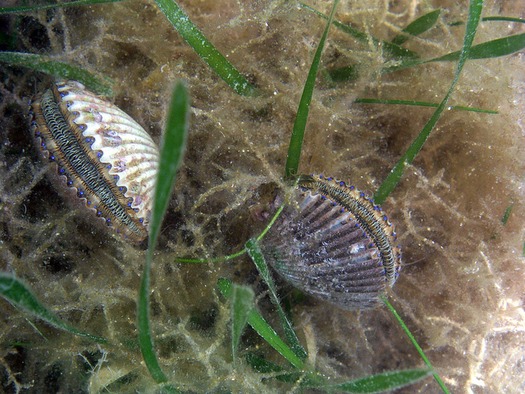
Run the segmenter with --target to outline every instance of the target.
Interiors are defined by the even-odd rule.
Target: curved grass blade
[[[402,47],[394,43],[380,40],[354,28],[351,25],[342,23],[334,19],[333,22],[334,26],[340,30],[348,34],[357,40],[364,43],[368,43],[370,39],[377,49],[380,45],[385,51],[386,53],[395,58],[410,58],[414,59],[418,58],[417,53]],[[317,15],[326,20],[328,20],[329,17],[323,13],[303,3],[299,3],[299,6]]]
[[[335,385],[327,386],[327,387],[349,393],[375,393],[394,390],[414,383],[431,375],[433,371],[425,369],[414,369],[410,370],[396,371],[387,372],[366,377]]]
[[[304,360],[307,356],[307,352],[300,343],[291,322],[281,306],[275,285],[268,266],[266,262],[263,254],[256,240],[252,238],[246,242],[245,247],[248,254],[256,266],[262,278],[270,290],[270,297],[273,303],[276,308],[282,324],[286,339],[294,352],[297,356]]]
[[[400,105],[420,106],[427,107],[433,107],[437,108],[439,105],[438,103],[434,103],[411,100],[381,99],[362,98],[360,99],[356,99],[353,103],[377,104]],[[462,106],[449,106],[448,109],[453,110],[457,110],[473,112],[491,114],[498,114],[498,112],[493,110],[488,110],[470,107]]]
[[[472,60],[486,59],[499,57],[513,54],[525,49],[525,33],[515,35],[489,41],[471,47],[467,59]],[[432,62],[451,61],[455,61],[459,59],[461,51],[455,51],[439,57],[427,60],[409,59],[402,61],[399,65],[384,68],[381,72],[387,73],[404,69]],[[328,74],[333,82],[347,82],[355,80],[357,76],[357,69],[355,65],[352,65],[329,70]]]
[[[381,205],[400,180],[404,172],[406,165],[410,165],[423,146],[446,107],[448,101],[459,79],[460,74],[466,61],[469,57],[469,53],[480,19],[481,12],[483,7],[483,0],[470,0],[468,21],[464,38],[463,46],[452,82],[447,93],[432,116],[412,143],[405,153],[396,164],[374,195],[374,200],[377,204]]]
[[[232,355],[235,363],[237,356],[238,345],[239,345],[241,336],[247,323],[250,312],[254,309],[254,300],[255,296],[253,291],[250,287],[232,284],[231,297],[231,327],[232,335],[231,333],[232,345]]]
[[[240,72],[223,56],[192,22],[187,15],[178,5],[174,0],[155,0],[156,4],[175,28],[188,44],[192,47],[202,60],[210,66],[235,92],[241,95],[251,95],[255,94],[256,90]]]
[[[515,17],[495,16],[491,16],[489,17],[485,17],[481,18],[481,21],[499,21],[508,22],[525,23],[525,19]],[[464,24],[464,22],[460,21],[457,22],[451,23],[450,22],[449,26],[459,26]]]
[[[139,345],[148,370],[157,383],[167,383],[167,377],[161,369],[156,356],[150,326],[149,312],[150,274],[154,251],[160,230],[161,223],[167,208],[175,181],[175,175],[181,161],[185,145],[189,120],[189,100],[187,90],[183,82],[178,81],[174,87],[166,127],[161,146],[160,164],[157,176],[153,209],[150,226],[150,234],[145,266],[140,286],[137,311],[138,317],[138,329]],[[167,390],[176,391],[174,387],[168,386]]]
[[[73,6],[90,5],[119,2],[124,0],[78,0],[62,3],[47,4],[26,6],[4,7],[0,7],[0,14],[20,13],[36,11],[49,9],[66,7]]]
[[[321,55],[323,50],[333,18],[339,0],[334,0],[329,18],[313,59],[304,87],[297,112],[290,141],[285,169],[285,177],[289,178],[297,174],[304,136],[305,129],[309,112],[309,108],[314,90],[316,77],[320,62]]]
[[[62,62],[53,60],[46,56],[36,54],[15,52],[0,52],[0,61],[15,66],[21,66],[52,75],[58,78],[72,79],[80,82],[93,91],[102,95],[109,96],[113,95],[111,85],[113,84],[109,78],[100,78],[89,72],[81,68]]]
[[[474,60],[494,58],[508,55],[519,52],[525,48],[525,33],[509,36],[475,45],[470,48],[467,59]],[[399,65],[388,67],[382,70],[383,73],[396,71],[419,65],[433,62],[450,61],[455,61],[459,59],[462,51],[456,51],[445,55],[427,60],[409,60],[401,62]],[[331,72],[337,72],[337,70]]]
[[[157,175],[157,179],[155,191],[155,197],[150,226],[150,232],[148,250],[148,255],[152,258],[158,235],[160,231],[160,227],[171,197],[171,193],[174,186],[176,173],[180,165],[184,153],[189,125],[190,106],[188,92],[184,82],[178,80],[173,90],[167,122],[161,145],[159,171]]]
[[[303,360],[296,356],[294,352],[288,346],[277,334],[273,329],[254,307],[248,315],[248,324],[272,347],[288,361],[292,365],[297,369],[304,370],[305,366]],[[232,289],[232,283],[229,279],[221,278],[218,282],[218,288],[222,295],[228,299],[231,299],[233,290]]]
[[[514,205],[512,202],[506,209],[503,216],[502,215],[501,221],[504,226],[506,225],[509,219],[512,212],[512,210]]]
[[[176,258],[174,262],[181,263],[199,264],[204,263],[216,263],[228,261],[234,259],[243,255],[246,253],[246,248],[243,248],[242,250],[226,256],[214,258]],[[281,213],[284,208],[284,203],[278,209],[274,215],[271,220],[262,232],[257,236],[256,240],[259,241],[261,240],[273,225]]]
[[[381,296],[382,300],[394,317],[416,349],[422,359],[431,371],[434,371],[434,368],[411,332],[395,309],[387,299],[385,296]],[[443,392],[449,394],[449,391],[440,377],[436,372],[432,372],[434,378],[439,385]]]
[[[314,373],[306,373],[290,372],[276,364],[269,361],[253,353],[247,353],[246,358],[247,362],[256,372],[270,374],[277,380],[289,383],[294,383],[299,382],[300,386],[304,388],[314,388],[323,390],[327,392],[370,393],[374,393],[394,390],[417,382],[431,375],[433,371],[426,369],[417,369],[397,371],[391,371],[337,384],[329,383],[326,378]]]
[[[405,42],[412,36],[416,36],[421,34],[427,31],[433,27],[437,21],[439,17],[441,10],[437,9],[426,14],[418,18],[412,22],[405,28],[402,30],[402,34],[397,35],[391,42],[397,45],[401,45]]]
[[[514,17],[494,16],[490,17],[484,17],[483,16],[482,21],[499,21],[510,22],[525,23],[525,19],[518,18]]]
[[[471,47],[468,55],[468,59],[486,59],[504,56],[518,52],[525,48],[525,33],[524,33],[493,40],[476,45]],[[461,51],[456,51],[443,56],[425,61],[424,63],[443,61],[455,61],[459,59]]]
[[[271,374],[277,380],[288,383],[294,383],[299,382],[301,387],[321,387],[326,385],[326,380],[323,376],[318,374],[315,372],[309,372],[300,371],[302,372],[293,371],[291,372],[286,370],[282,367],[261,357],[253,353],[247,353],[245,359],[255,372],[266,374]]]
[[[46,309],[37,298],[25,284],[14,276],[6,273],[0,273],[0,296],[15,306],[26,311],[56,328],[63,330],[72,334],[92,340],[99,343],[108,343],[105,338],[87,333],[79,330],[73,327],[59,318],[53,313]]]

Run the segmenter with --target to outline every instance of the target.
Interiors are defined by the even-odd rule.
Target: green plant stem
[[[45,307],[32,292],[30,288],[12,274],[0,272],[0,296],[9,302],[14,306],[22,309],[53,326],[57,328],[78,336],[86,338],[102,344],[109,343],[105,338],[87,333],[79,330],[59,318]]]
[[[235,92],[241,95],[252,95],[256,93],[255,89],[248,81],[213,45],[194,24],[187,15],[174,0],[155,0],[156,4],[187,43],[192,47],[202,60],[210,66]]]
[[[437,103],[425,102],[421,101],[411,100],[387,99],[359,98],[361,99],[355,99],[354,103],[375,104],[401,105],[419,106],[426,107],[432,107],[436,108],[440,105]],[[448,109],[452,110],[456,110],[473,112],[491,114],[498,114],[498,111],[476,108],[464,106],[449,106]]]
[[[339,0],[334,0],[329,18],[316,51],[304,86],[303,91],[298,108],[290,142],[288,152],[285,168],[285,177],[290,178],[297,174],[299,165],[305,129],[307,121],[317,73],[319,68],[320,61],[322,53],[335,12]]]
[[[409,329],[406,325],[401,317],[385,296],[380,296],[381,299],[387,307],[410,340],[422,359],[429,368],[434,371],[433,374],[434,378],[441,388],[443,392],[449,394],[449,391],[440,377],[434,370],[433,366],[416,340]]]
[[[331,21],[335,27],[351,36],[360,42],[367,43],[371,41],[376,48],[382,47],[388,55],[395,58],[410,58],[414,59],[418,57],[416,53],[392,42],[384,41],[380,40],[354,28],[350,24],[342,23],[336,20]],[[330,18],[323,13],[303,3],[299,2],[298,5],[302,8],[309,11],[326,20]]]
[[[109,78],[103,77],[99,77],[79,67],[66,63],[54,60],[47,56],[29,53],[2,51],[0,54],[0,61],[15,66],[21,66],[52,75],[58,78],[72,79],[82,83],[91,90],[102,95],[110,96],[113,94],[111,86],[112,82]]]
[[[293,328],[293,326],[290,320],[284,311],[281,305],[274,282],[262,251],[256,239],[252,238],[246,242],[245,249],[257,268],[261,277],[269,289],[270,293],[270,299],[276,308],[288,343],[296,355],[302,359],[307,358],[307,353],[301,344]]]
[[[461,72],[468,57],[469,53],[479,22],[483,4],[483,0],[471,0],[469,8],[469,15],[463,45],[453,80],[447,93],[430,119],[405,153],[396,164],[374,195],[374,200],[378,205],[382,204],[390,193],[396,186],[400,180],[404,172],[405,167],[411,164],[416,156],[422,148],[446,107],[448,101],[459,79]]]
[[[247,321],[250,326],[271,346],[280,354],[292,365],[299,370],[305,370],[305,364],[303,360],[297,356],[283,340],[279,337],[275,331],[261,315],[255,307],[249,312]],[[218,282],[218,288],[222,295],[228,299],[231,299],[233,291],[233,285],[231,281],[222,277]]]
[[[225,256],[213,258],[176,258],[174,262],[181,263],[197,264],[208,263],[219,263],[229,261],[241,256],[247,253],[246,247],[241,250],[232,254]],[[257,242],[263,239],[263,238],[273,225],[283,210],[285,205],[283,203],[277,210],[270,221],[262,232],[256,238]]]
[[[166,211],[175,181],[176,172],[180,164],[185,146],[188,127],[189,113],[189,99],[185,85],[181,82],[177,82],[173,90],[168,118],[161,148],[161,152],[155,190],[153,209],[150,226],[150,234],[144,270],[141,281],[137,305],[138,333],[139,345],[145,363],[153,379],[160,384],[166,383],[168,379],[160,367],[155,351],[150,325],[150,280],[153,255],[162,221]],[[178,392],[176,388],[168,385],[163,389],[173,392]]]

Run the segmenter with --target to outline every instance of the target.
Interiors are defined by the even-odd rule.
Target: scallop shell
[[[152,200],[159,161],[158,147],[144,129],[128,115],[113,104],[102,99],[85,89],[83,85],[74,81],[61,81],[55,83],[42,94],[35,98],[32,105],[32,128],[36,142],[45,160],[55,163],[60,184],[58,189],[72,189],[84,206],[126,238],[138,243],[147,237],[152,205]]]
[[[277,221],[263,240],[263,250],[268,261],[283,278],[306,293],[348,310],[370,308],[377,305],[381,296],[397,279],[401,262],[400,250],[396,245],[396,234],[392,225],[379,206],[375,205],[371,199],[351,186],[349,187],[343,182],[321,176],[301,176],[288,204]]]

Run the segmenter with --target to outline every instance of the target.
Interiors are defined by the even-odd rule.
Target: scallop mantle
[[[72,190],[85,208],[91,211],[107,225],[133,242],[139,242],[147,238],[152,206],[152,201],[159,162],[159,149],[147,132],[127,114],[115,105],[86,90],[85,86],[75,81],[60,81],[55,83],[42,94],[36,97],[32,104],[32,128],[36,142],[45,160],[55,163],[59,182],[58,189]]]

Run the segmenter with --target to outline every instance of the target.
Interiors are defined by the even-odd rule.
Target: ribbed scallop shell
[[[158,148],[146,131],[128,115],[113,104],[102,99],[85,89],[83,85],[74,81],[59,81],[35,99],[32,105],[33,117],[32,127],[37,144],[41,150],[45,159],[56,162],[59,177],[66,187],[74,189],[86,207],[104,220],[106,224],[133,241],[139,242],[147,236],[159,158]]]
[[[328,301],[344,309],[362,309],[376,306],[381,295],[395,283],[400,266],[400,252],[396,244],[396,235],[393,227],[381,209],[362,193],[352,187],[348,187],[342,182],[320,176],[301,176],[291,199],[277,221],[263,240],[263,250],[268,261],[283,278],[306,293],[318,298]]]

